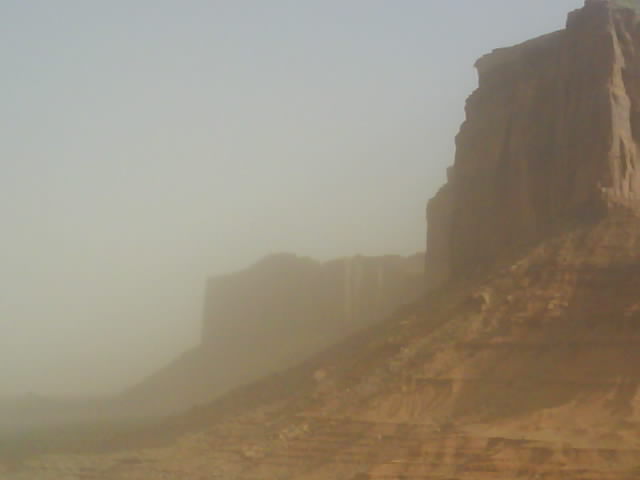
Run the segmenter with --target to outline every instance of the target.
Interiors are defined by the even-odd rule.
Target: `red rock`
[[[611,1],[589,1],[584,8],[569,14],[566,29],[508,48],[498,49],[478,60],[479,86],[467,101],[465,121],[456,139],[457,152],[448,183],[428,204],[428,283],[435,286],[449,278],[493,263],[498,257],[541,241],[560,229],[575,222],[594,221],[619,208],[638,208],[640,189],[640,176],[638,150],[640,139],[640,33],[637,16],[632,9],[613,8]]]

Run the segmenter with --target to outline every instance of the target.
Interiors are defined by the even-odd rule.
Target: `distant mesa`
[[[288,253],[280,253],[267,256],[245,270],[212,278],[208,281],[205,301],[202,344],[124,394],[124,398],[133,405],[143,405],[146,410],[161,414],[178,411],[208,400],[235,387],[267,375],[286,370],[326,348],[386,318],[402,306],[414,302],[424,292],[423,277],[424,254],[409,257],[393,256],[376,257],[356,256],[323,263]]]

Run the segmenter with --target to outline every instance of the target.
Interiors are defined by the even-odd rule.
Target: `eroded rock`
[[[447,184],[429,203],[427,211],[428,220],[427,281],[433,286],[492,263],[498,258],[540,241],[567,225],[597,220],[617,209],[636,209],[640,198],[640,159],[638,155],[640,136],[640,34],[637,14],[631,9],[615,7],[611,1],[589,1],[584,8],[569,15],[566,29],[508,48],[498,49],[478,60],[479,87],[467,100],[465,121],[456,139],[457,153]]]

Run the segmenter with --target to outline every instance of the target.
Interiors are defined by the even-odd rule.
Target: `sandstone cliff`
[[[452,276],[492,264],[498,257],[534,244],[570,223],[596,220],[615,208],[628,208],[637,203],[640,187],[638,147],[640,140],[640,38],[636,13],[630,8],[615,8],[615,2],[593,0],[587,2],[585,8],[570,14],[565,30],[543,36],[513,47],[496,50],[478,60],[479,87],[467,101],[465,121],[456,139],[457,153],[447,184],[428,205],[428,246],[429,284],[435,286]]]
[[[400,306],[415,301],[421,291],[420,276],[421,271],[420,256],[410,259],[395,256],[346,258],[322,264],[308,259],[286,254],[269,256],[245,271],[211,279],[208,285],[205,306],[203,348],[217,350],[230,349],[252,354],[263,348],[276,349],[270,354],[281,354],[282,367],[291,364],[285,357],[290,355],[298,359],[321,346],[328,346],[346,335],[385,318]],[[279,362],[271,358],[275,366]],[[259,359],[263,365],[267,359]]]

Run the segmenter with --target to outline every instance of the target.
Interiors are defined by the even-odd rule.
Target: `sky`
[[[0,246],[0,394],[92,395],[117,391],[138,381],[199,341],[205,278],[244,268],[268,253],[291,252],[321,260],[350,255],[411,254],[424,249],[426,229],[424,214],[426,202],[438,189],[454,156],[454,138],[464,117],[464,101],[478,83],[472,63],[483,54],[563,27],[567,12],[582,5],[582,0],[171,0],[1,0],[0,5]]]

